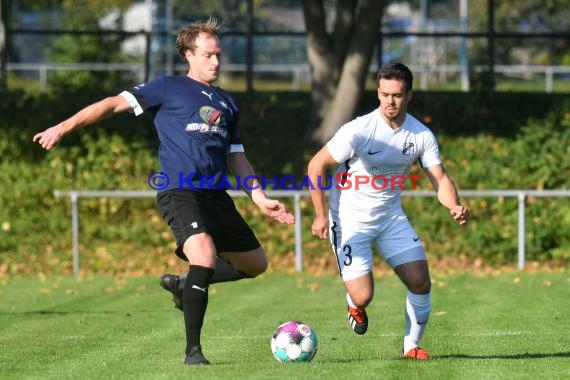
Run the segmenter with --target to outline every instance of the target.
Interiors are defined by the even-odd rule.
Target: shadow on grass
[[[135,310],[128,312],[123,311],[125,310],[115,310],[117,311],[109,310],[72,310],[68,311],[46,310],[26,311],[18,312],[0,312],[0,316],[11,316],[52,315],[63,315],[86,314],[122,314],[129,315],[140,313],[159,313],[170,312],[170,309],[160,309],[158,308],[154,310]]]
[[[570,357],[570,352],[560,352],[558,353],[526,353],[507,355],[468,355],[464,354],[444,355],[439,355],[433,358],[436,359],[440,359],[444,360],[449,359],[486,359],[484,360],[493,359],[505,359],[509,360],[532,359],[555,358],[563,358]]]
[[[501,360],[541,359],[550,358],[566,358],[570,357],[570,352],[560,352],[558,353],[526,353],[507,355],[469,355],[465,354],[443,355],[432,356],[429,361],[430,362],[447,360],[462,359],[488,360],[492,359]],[[399,356],[389,358],[378,356],[373,356],[362,358],[338,359],[322,361],[320,362],[335,363],[349,363],[357,361],[390,360],[416,362],[420,362],[415,360],[403,358]]]

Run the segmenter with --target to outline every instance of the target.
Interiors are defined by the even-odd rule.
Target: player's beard
[[[401,110],[398,108],[385,108],[383,113],[386,118],[392,121],[397,120],[401,115]]]

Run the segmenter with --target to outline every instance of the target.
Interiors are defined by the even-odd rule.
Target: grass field
[[[570,294],[570,277],[567,272],[551,273],[532,273],[513,272],[504,274],[432,274],[434,285],[432,293],[433,311],[423,344],[433,357],[429,363],[399,359],[403,326],[403,306],[405,291],[393,274],[376,279],[376,298],[368,309],[370,325],[367,335],[358,336],[349,329],[345,316],[343,287],[336,276],[313,277],[307,274],[269,274],[253,280],[213,285],[210,289],[210,302],[202,339],[205,354],[214,365],[196,368],[183,365],[184,336],[182,314],[173,308],[168,294],[158,286],[158,278],[56,277],[8,280],[0,285],[0,379],[163,379],[180,378],[205,379],[482,379],[553,379],[570,378],[570,323],[568,317]],[[319,340],[319,352],[311,363],[282,364],[273,359],[270,349],[270,339],[273,331],[281,322],[292,319],[304,321],[316,330]]]

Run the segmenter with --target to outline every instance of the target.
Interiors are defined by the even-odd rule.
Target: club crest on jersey
[[[402,154],[409,157],[414,155],[415,151],[414,144],[411,142],[405,142],[403,143]]]
[[[221,111],[209,106],[202,106],[199,111],[200,118],[205,122],[209,124],[210,125],[217,125],[219,124],[221,119],[222,111]]]

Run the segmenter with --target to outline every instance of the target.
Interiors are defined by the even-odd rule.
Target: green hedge
[[[34,134],[63,119],[86,104],[101,98],[106,94],[70,94],[63,99],[48,95],[36,96],[18,92],[3,92],[0,110],[0,275],[46,272],[61,273],[71,271],[70,205],[68,200],[54,198],[53,191],[75,189],[91,190],[110,189],[149,190],[146,177],[159,168],[156,157],[157,139],[150,119],[121,115],[67,137],[59,147],[47,153],[31,141]],[[409,110],[429,125],[438,137],[446,166],[460,189],[570,189],[570,96],[538,94],[496,94],[491,97],[475,94],[453,93],[417,93]],[[156,211],[153,199],[92,199],[80,201],[82,270],[118,273],[126,271],[161,272],[179,263],[172,253],[173,246],[171,235]],[[429,256],[438,259],[449,257],[479,258],[494,265],[516,263],[517,241],[517,201],[513,198],[481,198],[465,199],[473,212],[473,221],[464,228],[458,227],[434,198],[405,198],[404,206],[426,245]],[[242,107],[242,127],[248,156],[260,175],[304,175],[308,159],[320,147],[304,140],[309,95],[305,93],[260,93],[251,97],[236,93]],[[539,198],[527,200],[527,259],[560,265],[570,263],[570,201],[566,198],[552,199]],[[272,257],[284,264],[292,263],[293,229],[267,220],[244,198],[237,203]],[[303,199],[303,248],[308,261],[323,267],[334,267],[328,243],[316,240],[309,235],[312,212],[309,199]],[[375,94],[367,94],[359,112],[365,112],[376,107]],[[428,180],[419,182],[422,188],[429,189]]]

